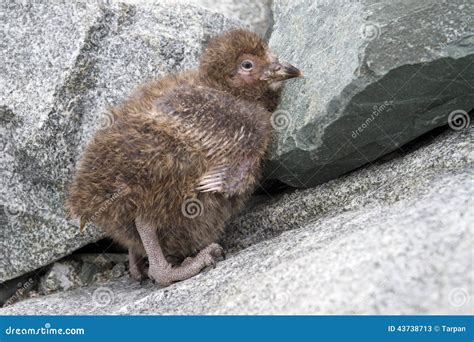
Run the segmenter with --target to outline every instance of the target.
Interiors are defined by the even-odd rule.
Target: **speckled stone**
[[[271,159],[266,168],[266,178],[279,180],[296,187],[313,186],[335,178],[393,151],[422,134],[447,123],[453,111],[469,112],[474,106],[474,2],[461,0],[447,1],[417,0],[403,1],[344,1],[274,0],[273,5],[274,24],[269,44],[273,51],[283,59],[289,60],[304,71],[305,77],[287,82],[281,106],[274,116],[274,125],[279,132]]]
[[[38,292],[43,295],[75,288],[93,283],[101,283],[122,276],[126,273],[126,268],[125,263],[128,262],[128,254],[113,254],[107,253],[97,254],[93,253],[91,254],[75,254],[54,263],[44,275],[40,277]]]
[[[58,262],[54,263],[50,270],[40,279],[39,288],[39,292],[42,294],[49,294],[54,292],[67,290],[73,288],[80,286],[84,284],[81,280],[80,273],[81,265],[77,261],[69,260],[65,260]]]
[[[248,211],[230,226],[226,243],[233,252],[215,268],[190,279],[162,289],[149,282],[141,285],[125,277],[102,284],[23,301],[1,310],[0,314],[273,314],[472,314],[473,287],[472,278],[473,261],[472,257],[474,178],[472,140],[474,132],[472,128],[459,131],[448,131],[431,143],[401,158],[364,168],[345,177],[311,189],[294,191]]]
[[[108,104],[117,104],[138,84],[148,79],[195,66],[204,44],[214,35],[241,24],[201,8],[171,2],[162,4],[149,2],[130,4],[108,1],[73,2],[39,1],[8,1],[0,4],[6,22],[1,43],[0,88],[0,205],[4,206],[0,213],[0,283],[52,262],[80,247],[103,236],[101,231],[90,227],[83,235],[79,233],[78,224],[66,218],[63,206],[67,186],[80,153],[96,128],[108,122],[99,118]]]
[[[261,36],[264,37],[271,28],[272,21],[271,0],[222,0],[218,1],[214,0],[176,0],[179,2],[203,7],[211,11],[220,13],[229,18],[239,20],[248,25],[248,27]]]

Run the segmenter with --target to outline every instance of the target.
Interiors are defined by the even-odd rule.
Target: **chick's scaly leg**
[[[134,252],[133,250],[129,249],[129,266],[130,274],[132,278],[138,281],[140,281],[146,278],[145,262],[144,258],[140,255]]]
[[[218,244],[214,243],[201,250],[194,258],[186,260],[187,262],[174,268],[166,259],[161,248],[157,237],[156,230],[153,226],[145,222],[138,217],[135,222],[138,231],[149,260],[149,265],[148,276],[163,286],[167,286],[174,282],[187,279],[199,273],[204,267],[216,265],[216,259],[223,256],[223,250]]]

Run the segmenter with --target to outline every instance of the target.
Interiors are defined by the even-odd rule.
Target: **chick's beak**
[[[281,81],[297,77],[303,76],[303,73],[297,68],[290,64],[286,62],[275,62],[270,65],[265,75],[264,79],[274,81]]]
[[[296,77],[300,77],[303,76],[302,72],[297,68],[290,64],[285,62],[281,62],[283,63],[276,63],[280,65],[280,69],[276,71],[276,75],[280,75],[284,79],[288,79]]]

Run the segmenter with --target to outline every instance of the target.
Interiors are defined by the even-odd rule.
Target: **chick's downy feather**
[[[209,87],[206,81],[202,82],[198,74],[190,73],[179,76],[172,76],[146,85],[121,107],[113,108],[110,113],[113,118],[111,126],[99,131],[85,150],[71,189],[68,204],[72,213],[83,221],[101,226],[116,240],[125,246],[145,255],[134,221],[139,215],[154,223],[165,253],[181,259],[195,253],[207,245],[217,240],[223,231],[225,221],[235,212],[239,210],[258,179],[260,163],[269,141],[270,124],[269,120],[270,114],[260,103],[241,99],[225,91]]]
[[[213,40],[203,54],[199,69],[176,75],[170,75],[143,85],[122,105],[110,109],[111,125],[97,132],[84,151],[70,189],[67,205],[71,214],[85,222],[100,226],[114,239],[139,255],[146,255],[134,221],[139,217],[155,227],[161,247],[166,255],[181,259],[193,255],[206,246],[218,240],[229,217],[241,209],[244,202],[256,186],[259,176],[261,164],[271,136],[270,112],[278,101],[279,91],[269,86],[267,75],[273,72],[281,78],[281,67],[269,53],[265,43],[253,33],[243,30],[235,30]],[[252,72],[238,66],[249,57],[255,65]]]

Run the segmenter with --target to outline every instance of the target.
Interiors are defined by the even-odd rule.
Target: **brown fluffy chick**
[[[143,85],[122,105],[111,109],[109,113],[111,124],[97,132],[86,148],[70,188],[67,206],[72,216],[81,218],[81,229],[85,223],[93,223],[103,228],[109,236],[129,249],[131,276],[140,280],[144,275],[144,257],[148,256],[149,265],[148,276],[163,286],[194,276],[207,266],[214,265],[223,252],[216,242],[223,232],[226,220],[240,210],[257,183],[263,158],[271,137],[271,113],[279,99],[278,83],[285,79],[300,76],[299,70],[287,63],[280,63],[270,52],[263,40],[251,32],[240,29],[223,34],[211,41],[202,56],[198,69],[177,75],[170,75]]]

